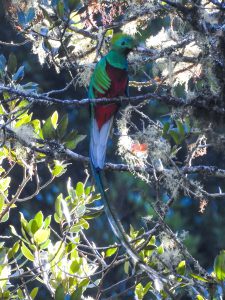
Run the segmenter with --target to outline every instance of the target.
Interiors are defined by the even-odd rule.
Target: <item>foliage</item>
[[[218,116],[224,116],[225,82],[224,32],[223,16],[225,7],[223,1],[143,1],[37,0],[33,1],[5,1],[5,9],[16,31],[32,44],[32,52],[38,56],[40,64],[47,64],[54,67],[55,71],[67,74],[70,78],[65,88],[43,92],[41,84],[29,80],[25,64],[21,64],[14,51],[8,55],[0,54],[0,134],[1,138],[0,159],[0,223],[6,223],[11,245],[7,244],[7,236],[0,244],[0,297],[4,299],[35,299],[38,295],[40,286],[45,286],[55,300],[68,299],[107,299],[117,298],[127,293],[137,299],[171,299],[186,297],[193,299],[216,299],[224,296],[225,264],[224,249],[208,265],[214,272],[206,270],[191,253],[191,247],[185,246],[188,236],[183,231],[174,232],[169,223],[169,214],[176,209],[176,204],[184,197],[197,199],[201,214],[205,211],[208,202],[215,201],[225,196],[220,186],[224,187],[220,180],[225,178],[225,169],[218,169],[218,156],[224,153],[224,126],[218,127]],[[151,213],[143,214],[144,226],[137,227],[128,222],[130,230],[128,236],[130,243],[142,260],[142,267],[134,262],[119,242],[99,246],[92,236],[96,224],[103,214],[103,208],[99,203],[99,196],[92,185],[88,183],[89,177],[74,186],[68,175],[68,167],[70,158],[88,164],[88,158],[75,152],[79,144],[87,137],[80,132],[76,123],[70,131],[68,114],[62,114],[60,109],[68,105],[81,106],[89,103],[89,99],[78,100],[63,99],[54,95],[63,96],[70,88],[87,87],[91,74],[98,59],[108,51],[113,33],[120,30],[133,35],[140,45],[129,56],[130,90],[142,94],[124,99],[124,103],[130,102],[120,113],[117,124],[119,133],[118,153],[126,164],[106,164],[107,169],[116,171],[122,183],[120,171],[125,171],[139,179],[141,188],[146,183],[144,192],[152,190]],[[55,207],[47,217],[41,210],[30,219],[20,210],[19,227],[14,226],[10,217],[24,201],[31,201],[45,189],[56,181],[59,177],[62,183],[66,182],[66,195],[61,191],[55,199]],[[35,108],[41,104],[43,108],[54,103],[60,107],[44,120],[35,116]],[[107,286],[108,274],[114,274],[119,267],[121,278]],[[14,180],[13,167],[21,174],[20,182]],[[154,280],[143,266],[151,268],[157,275]],[[32,193],[27,187],[30,183],[37,185]],[[212,189],[208,189],[209,177],[214,179]],[[110,193],[117,193],[112,182]],[[107,101],[121,102],[121,98]],[[3,46],[8,47],[8,43],[0,42]],[[209,165],[208,161],[213,161],[214,166]],[[29,284],[35,281],[35,287]],[[124,193],[129,196],[129,190]]]
[[[29,221],[25,219],[24,215],[20,212],[20,220],[21,226],[20,230],[21,234],[17,231],[13,225],[10,225],[12,235],[15,237],[14,245],[10,248],[5,247],[4,243],[1,243],[1,293],[5,299],[25,299],[30,296],[34,300],[39,288],[33,289],[29,295],[27,289],[24,289],[24,277],[27,272],[37,280],[47,285],[52,295],[55,295],[55,299],[63,299],[60,294],[70,294],[72,300],[76,295],[76,299],[84,292],[89,284],[91,277],[99,266],[94,262],[82,255],[82,251],[78,247],[83,245],[80,240],[82,231],[88,229],[89,225],[88,220],[92,218],[90,212],[97,210],[89,205],[99,198],[93,192],[93,187],[86,187],[80,182],[73,188],[69,179],[68,184],[68,196],[64,199],[60,193],[56,201],[56,207],[55,218],[60,227],[57,234],[52,228],[51,214],[45,218],[41,210]],[[22,283],[21,288],[14,290],[14,295],[10,291],[9,279],[10,280],[17,276],[21,277]],[[33,265],[32,269],[30,261]]]

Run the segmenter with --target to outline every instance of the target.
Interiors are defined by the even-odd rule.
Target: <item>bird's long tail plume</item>
[[[142,261],[135,249],[133,248],[128,239],[122,225],[117,216],[115,212],[112,208],[107,195],[105,192],[103,184],[103,178],[102,180],[103,171],[100,169],[96,169],[91,161],[91,166],[93,175],[95,179],[97,187],[101,195],[102,200],[104,205],[104,209],[112,230],[123,246],[135,265],[137,265],[144,271],[148,274],[149,278],[153,281],[155,285],[159,286],[162,281],[165,281],[162,277],[158,275],[156,271]]]

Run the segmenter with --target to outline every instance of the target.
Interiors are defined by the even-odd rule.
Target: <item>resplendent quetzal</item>
[[[100,98],[105,97],[110,98],[127,95],[128,81],[128,68],[127,55],[134,47],[134,39],[128,35],[120,33],[116,33],[111,40],[111,49],[106,56],[103,57],[98,63],[92,75],[89,88],[89,98]],[[103,169],[105,160],[106,150],[108,138],[112,125],[114,117],[118,109],[118,104],[114,103],[108,104],[91,104],[91,126],[90,157],[95,168]]]
[[[114,117],[119,107],[117,103],[112,103],[108,104],[91,104],[90,157],[92,171],[104,205],[104,209],[112,229],[115,234],[135,264],[138,264],[141,269],[146,272],[153,281],[159,280],[157,274],[154,269],[153,269],[142,261],[138,254],[129,241],[119,220],[116,213],[112,208],[109,200],[104,188],[103,183],[102,176],[105,159],[107,143]],[[111,40],[111,49],[106,56],[101,59],[96,66],[90,81],[89,92],[89,98],[93,99],[102,97],[111,98],[122,96],[127,96],[128,80],[128,69],[127,54],[133,49],[135,45],[133,38],[128,35],[121,33],[116,33]]]

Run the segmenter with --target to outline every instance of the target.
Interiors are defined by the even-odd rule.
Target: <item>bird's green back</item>
[[[95,90],[100,94],[104,95],[110,87],[111,81],[107,73],[106,68],[106,63],[108,63],[112,66],[116,68],[123,69],[127,70],[128,66],[127,59],[128,50],[129,52],[134,46],[134,40],[130,36],[120,33],[114,35],[111,41],[111,49],[106,56],[103,57],[97,64],[93,73],[90,81],[89,92],[88,94],[89,98],[96,98],[94,91]]]

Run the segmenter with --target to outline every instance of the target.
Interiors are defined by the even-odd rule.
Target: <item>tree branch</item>
[[[18,140],[22,145],[31,149],[37,152],[45,154],[50,157],[63,160],[68,159],[75,161],[79,161],[86,164],[89,164],[90,158],[79,154],[63,147],[62,145],[58,145],[57,149],[60,149],[60,151],[54,150],[56,149],[51,149],[47,143],[44,147],[37,147],[21,138],[17,136],[13,130],[6,127],[6,132]],[[208,176],[213,176],[219,178],[225,178],[225,169],[221,169],[215,166],[197,165],[199,166],[185,166],[180,168],[179,171],[183,174],[198,174]],[[109,162],[105,164],[104,170],[107,170],[125,172],[130,172],[130,167],[125,164],[114,164]],[[146,168],[146,172],[153,175],[154,171],[155,170],[151,167]],[[138,166],[133,169],[140,172],[144,169]],[[163,169],[166,171],[169,169]]]
[[[111,103],[132,103],[137,104],[146,101],[157,100],[167,105],[182,107],[190,107],[201,108],[206,110],[212,112],[212,111],[220,115],[225,115],[225,109],[214,104],[218,100],[216,96],[213,95],[201,94],[190,100],[185,100],[181,98],[171,96],[170,94],[160,95],[156,93],[147,93],[143,95],[128,97],[123,96],[114,98],[102,98],[94,99],[86,98],[81,100],[75,99],[59,99],[47,96],[42,94],[30,93],[15,89],[11,87],[0,85],[0,92],[6,91],[15,95],[19,97],[25,97],[29,102],[43,104],[47,105],[52,104],[58,104],[69,105],[77,107],[93,103],[97,104],[100,103],[106,104]],[[0,103],[4,103],[8,100],[1,100]]]
[[[0,41],[0,45],[7,46],[11,46],[12,47],[16,46],[17,47],[22,46],[26,44],[32,42],[30,40],[26,40],[24,41],[19,43],[11,42]]]

